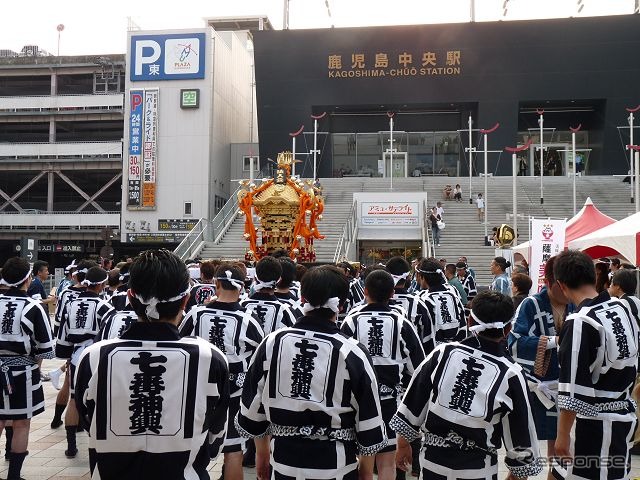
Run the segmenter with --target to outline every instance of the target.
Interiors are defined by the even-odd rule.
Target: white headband
[[[430,270],[422,270],[418,268],[416,268],[416,272],[418,272],[424,274],[441,274],[443,273],[442,269],[439,268],[434,271]]]
[[[125,278],[130,276],[130,273],[128,272],[122,274],[118,277],[120,282],[124,281]]]
[[[0,280],[0,285],[5,285],[11,287],[16,287],[20,285],[30,278],[31,274],[30,270],[24,278],[19,281],[14,283],[10,283],[5,280],[4,278]]]
[[[75,259],[73,259],[71,263],[64,269],[67,274],[71,269],[72,269],[78,266],[77,265],[75,262]]]
[[[107,282],[108,278],[108,274],[103,280],[95,281],[93,281],[93,282],[85,278],[82,282],[79,283],[82,285],[90,286],[93,285],[99,285],[104,283]]]
[[[510,322],[504,323],[500,322],[486,323],[479,319],[472,309],[470,313],[471,317],[479,324],[469,327],[470,331],[475,333],[483,331],[490,329],[503,329]]]
[[[391,274],[391,277],[392,275],[394,281],[394,285],[397,285],[400,281],[404,280],[409,276],[409,272],[406,272],[400,275],[395,275]]]
[[[224,281],[228,282],[238,290],[241,292],[244,287],[244,283],[242,281],[235,279],[232,278],[232,272],[229,270],[225,270],[225,277],[216,277],[216,280],[220,281]]]
[[[261,291],[263,289],[272,289],[276,287],[277,281],[273,280],[272,281],[262,282],[256,275],[255,278],[256,282],[254,285],[254,291],[257,292]]]
[[[83,269],[77,270],[71,274],[73,275],[71,276],[75,276],[80,273],[84,273],[86,274],[88,270],[89,269],[85,268]]]
[[[339,297],[331,297],[322,305],[316,306],[306,303],[302,306],[302,311],[305,316],[310,311],[322,308],[327,308],[331,310],[336,313],[340,312],[339,311],[339,305],[340,301]]]
[[[162,300],[152,297],[145,299],[141,296],[137,294],[134,295],[137,300],[141,303],[146,306],[145,313],[148,318],[159,319],[159,314],[157,310],[157,304],[164,303],[168,303],[176,301],[183,298],[190,293],[190,286],[185,291],[171,298]]]

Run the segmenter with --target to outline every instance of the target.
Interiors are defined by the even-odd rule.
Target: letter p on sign
[[[157,61],[161,55],[161,47],[159,43],[153,40],[137,40],[135,43],[135,64],[134,69],[136,75],[143,75],[143,64],[151,64]]]

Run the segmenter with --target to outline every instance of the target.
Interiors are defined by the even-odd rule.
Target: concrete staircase
[[[394,192],[426,192],[430,206],[441,200],[444,204],[446,228],[441,234],[441,247],[435,249],[435,255],[439,258],[443,257],[454,263],[460,255],[466,255],[482,286],[491,282],[489,268],[495,249],[484,245],[485,225],[478,221],[476,204],[469,204],[469,179],[449,177],[422,177],[418,178],[394,179]],[[353,192],[389,191],[390,179],[352,177],[348,178],[330,178],[321,180],[325,194],[325,209],[323,219],[319,224],[320,232],[327,237],[316,243],[317,260],[323,262],[332,262],[335,249],[351,209]],[[571,179],[564,177],[544,177],[544,204],[540,205],[540,179],[533,177],[517,177],[519,244],[529,239],[528,216],[547,218],[569,218],[573,216]],[[578,211],[589,196],[602,212],[616,219],[622,219],[635,211],[629,199],[629,186],[621,181],[620,177],[602,176],[576,177],[576,202]],[[487,201],[488,215],[488,231],[490,236],[492,227],[505,223],[513,225],[513,218],[507,219],[507,213],[512,211],[512,177],[489,177]],[[243,258],[247,243],[243,238],[244,217],[240,216],[234,222],[218,244],[207,243],[200,255],[204,258]],[[445,184],[453,185],[460,183],[463,190],[463,202],[443,201],[442,190]],[[484,178],[473,177],[472,182],[472,198],[484,190]]]

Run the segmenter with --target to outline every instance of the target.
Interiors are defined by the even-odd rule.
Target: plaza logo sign
[[[130,49],[130,81],[178,80],[187,79],[201,79],[205,77],[206,37],[205,33],[188,33],[184,34],[148,35],[132,35]]]

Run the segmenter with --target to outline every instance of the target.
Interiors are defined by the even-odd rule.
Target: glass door
[[[394,152],[392,157],[391,152],[383,152],[383,175],[386,179],[392,174],[394,178],[407,178],[408,160],[407,152]]]

